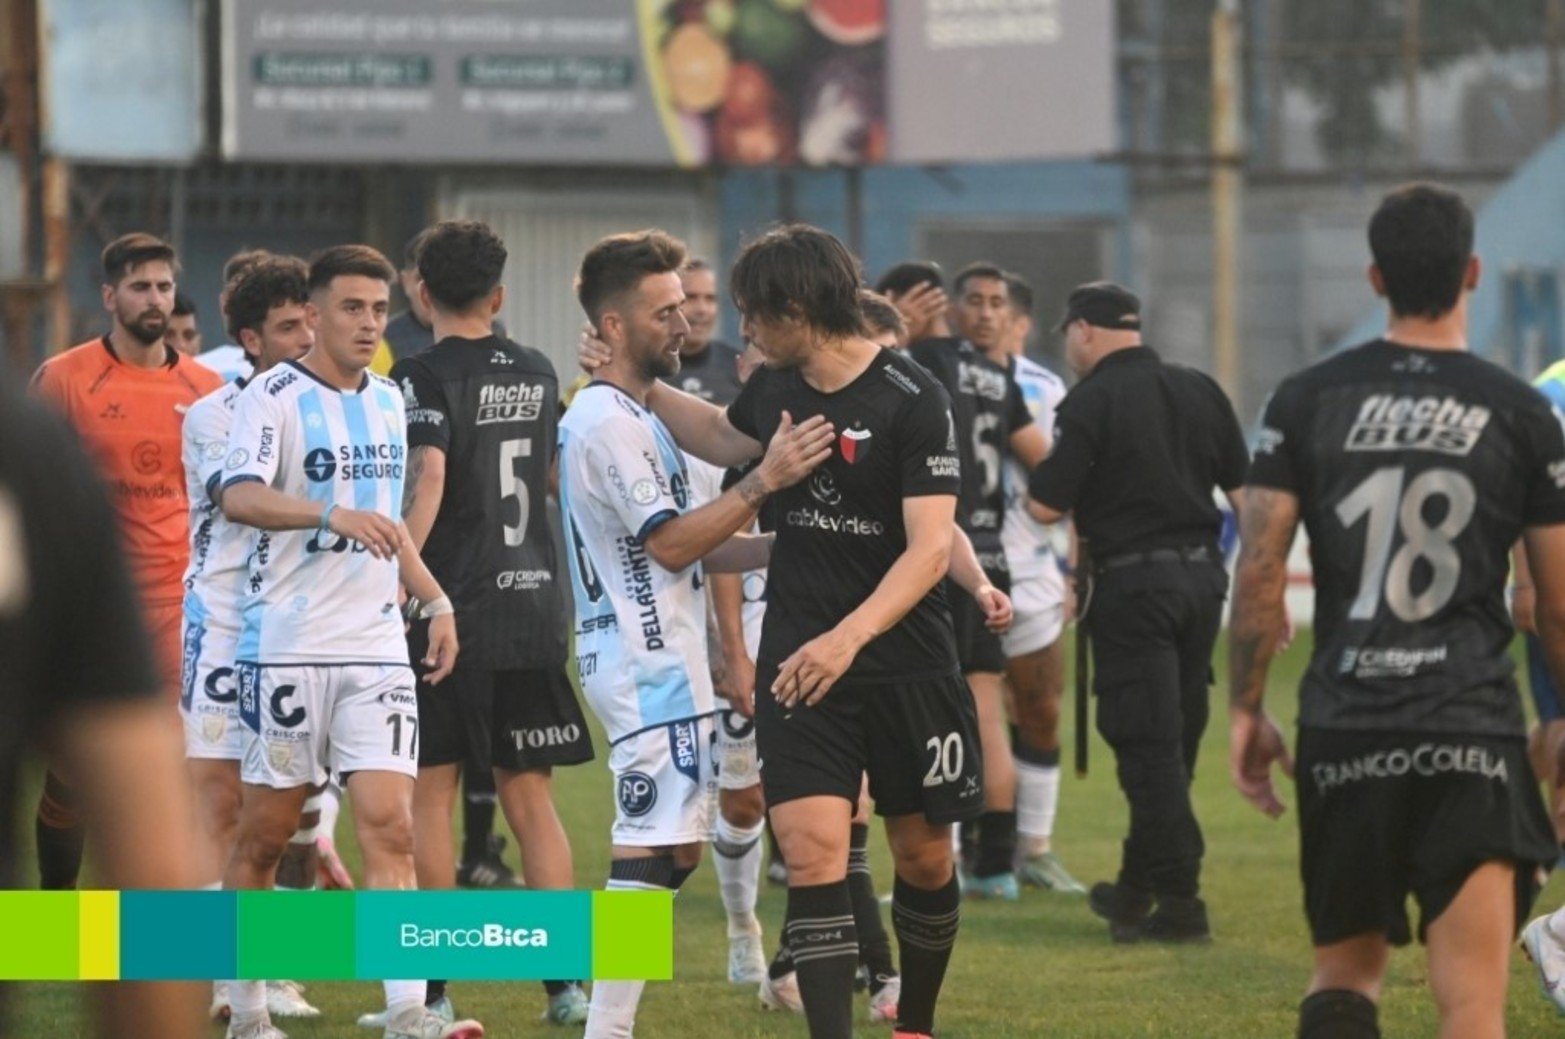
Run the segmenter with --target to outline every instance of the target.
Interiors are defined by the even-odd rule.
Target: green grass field
[[[1021,904],[969,904],[942,999],[939,1027],[941,1039],[1141,1036],[1250,1039],[1293,1035],[1296,1006],[1309,972],[1310,951],[1301,909],[1295,822],[1291,813],[1272,823],[1240,801],[1226,779],[1226,690],[1218,686],[1194,795],[1209,847],[1203,884],[1217,940],[1205,948],[1114,947],[1083,899],[1026,891]],[[704,863],[676,905],[676,981],[648,987],[636,1033],[649,1039],[711,1039],[804,1037],[803,1019],[762,1011],[752,991],[727,985],[724,918],[710,865]],[[1065,777],[1056,843],[1068,866],[1085,882],[1113,877],[1126,818],[1107,748],[1095,741],[1090,778]],[[560,808],[575,845],[578,884],[599,886],[606,875],[611,791],[602,761],[559,776]],[[536,984],[462,984],[451,990],[461,1012],[483,1020],[490,1035],[500,1039],[576,1034],[537,1023],[544,997]],[[1382,1028],[1387,1037],[1433,1036],[1436,1028],[1421,949],[1414,947],[1394,955],[1382,1007]],[[354,1027],[358,1013],[380,1006],[380,986],[367,983],[311,984],[308,996],[325,1011],[320,1021],[286,1026],[295,1039],[367,1039],[378,1034]],[[72,985],[20,985],[10,1036],[76,1036],[87,1034]],[[1516,954],[1508,1018],[1512,1037],[1551,1036],[1565,1030],[1540,995],[1531,966]],[[1283,721],[1293,721],[1295,681],[1304,659],[1306,635],[1275,668],[1270,705]],[[771,941],[784,907],[780,889],[766,888],[760,910]],[[872,844],[878,884],[889,890],[889,859],[878,837]],[[1539,902],[1548,908],[1560,902],[1565,887],[1554,882]],[[864,1023],[856,1034],[889,1036],[889,1028]],[[353,856],[353,843],[344,824],[341,845]]]

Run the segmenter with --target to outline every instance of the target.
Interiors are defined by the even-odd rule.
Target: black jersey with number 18
[[[867,600],[907,546],[902,500],[913,497],[959,494],[960,465],[947,395],[927,371],[896,352],[883,350],[855,380],[832,394],[810,387],[798,369],[757,369],[728,411],[729,422],[739,431],[767,444],[787,411],[796,423],[824,414],[838,434],[831,456],[807,479],[772,496],[765,505],[776,529],[758,663],[762,671],[775,667],[807,641],[830,630]],[[957,661],[951,617],[942,587],[938,583],[900,622],[864,647],[840,681],[874,683],[947,676],[956,673]]]
[[[493,669],[544,668],[563,662],[566,644],[564,606],[556,580],[557,564],[546,504],[559,415],[557,376],[544,354],[497,336],[473,340],[449,337],[394,366],[391,375],[405,394],[410,452],[433,446],[447,455],[441,506],[422,555],[456,608],[463,665]]]
[[[1410,732],[1521,735],[1523,717],[1508,649],[1513,634],[1504,599],[1511,548],[1525,527],[1565,522],[1565,440],[1560,417],[1538,391],[1498,367],[1465,352],[1419,349],[1377,340],[1335,356],[1285,380],[1267,403],[1248,483],[1295,493],[1308,536],[1316,591],[1314,651],[1301,691],[1300,724],[1305,727]]]

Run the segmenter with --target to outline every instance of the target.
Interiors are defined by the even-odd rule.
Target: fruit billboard
[[[940,14],[951,3],[966,12],[1034,5],[1107,8],[1100,0],[991,0],[975,9],[970,0],[443,0],[223,0],[223,152],[229,158],[266,161],[722,167],[859,165],[897,160],[901,119],[924,162],[946,129],[915,126],[941,111],[962,102],[963,83],[918,76],[919,53],[928,48],[931,62],[970,53],[971,25]],[[956,139],[946,161],[984,159],[984,149]],[[980,32],[1008,31],[1007,16],[981,14]],[[891,97],[887,74],[893,58],[913,74],[893,78],[904,98]],[[1050,62],[1020,69],[1046,78]],[[931,26],[957,26],[949,41]],[[981,68],[974,90],[994,81]]]

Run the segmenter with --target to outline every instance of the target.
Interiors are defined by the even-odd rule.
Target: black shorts
[[[1515,928],[1523,925],[1541,886],[1543,872],[1559,855],[1522,739],[1481,736],[1383,733],[1301,729],[1298,742],[1297,781],[1305,907],[1315,946],[1329,945],[1364,933],[1381,933],[1395,946],[1411,941],[1406,901],[1411,893],[1420,906],[1418,937],[1450,905],[1471,873],[1486,861],[1499,860],[1516,863]]]
[[[562,668],[499,670],[457,668],[437,686],[430,687],[422,678],[426,670],[419,662],[424,652],[428,625],[414,625],[409,634],[410,657],[415,663],[420,731],[418,755],[419,767],[464,763],[513,771],[580,764],[595,758],[589,728],[574,689]]]
[[[955,632],[958,658],[962,674],[985,673],[1005,673],[1007,662],[1002,636],[987,628],[983,611],[973,596],[948,578],[945,587]],[[1010,584],[1008,574],[990,571],[986,573],[990,582],[1001,591],[1009,594]]]
[[[856,804],[865,772],[877,815],[892,817],[922,813],[930,823],[943,824],[977,817],[983,810],[983,768],[974,702],[965,681],[959,676],[881,684],[838,685],[818,704],[786,712],[768,691],[777,671],[771,668],[757,674],[757,748],[766,803],[771,806],[809,796],[838,796]]]

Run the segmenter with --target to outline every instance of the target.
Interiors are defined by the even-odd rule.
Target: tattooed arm
[[[1284,811],[1272,785],[1271,765],[1278,761],[1289,776],[1293,769],[1284,740],[1274,721],[1262,712],[1267,673],[1273,655],[1284,641],[1287,625],[1285,602],[1287,560],[1299,519],[1299,500],[1288,492],[1253,485],[1244,491],[1240,516],[1241,547],[1235,574],[1233,604],[1230,621],[1230,762],[1233,781],[1245,799],[1273,818]]]
[[[443,496],[446,460],[445,452],[433,446],[414,446],[409,451],[402,506],[402,514],[415,548],[421,552],[433,527]]]

